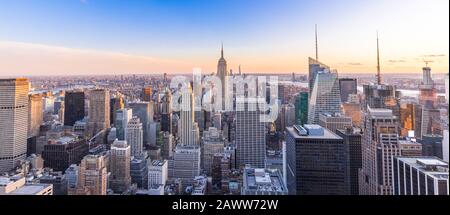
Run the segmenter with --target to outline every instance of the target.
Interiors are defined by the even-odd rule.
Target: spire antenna
[[[223,59],[224,55],[224,52],[223,43],[222,41],[221,48],[221,56]]]
[[[317,24],[315,24],[315,48],[316,54],[315,52],[316,57],[316,61],[318,61],[318,37]]]
[[[377,32],[377,76],[376,74],[377,78],[377,84],[380,85],[381,83],[381,75],[380,60],[379,44],[379,40],[378,31]]]

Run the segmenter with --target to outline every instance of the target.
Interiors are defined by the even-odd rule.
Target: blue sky
[[[128,0],[2,0],[0,10],[0,41],[45,45],[51,47],[62,47],[80,50],[91,50],[188,62],[213,71],[221,41],[224,42],[228,59],[233,64],[243,64],[255,71],[305,71],[306,56],[314,54],[314,24],[319,24],[319,53],[322,60],[339,69],[352,71],[367,70],[373,66],[370,60],[374,54],[373,48],[376,30],[380,30],[386,61],[394,63],[413,59],[423,55],[445,55],[445,59],[440,59],[439,71],[448,71],[448,39],[448,0],[398,0],[394,1],[382,0],[359,1],[355,0],[256,0]],[[415,69],[408,64],[392,66],[391,71],[400,70]],[[348,65],[360,65],[362,68],[353,68]],[[427,35],[420,31],[427,29]],[[179,70],[173,67],[167,70]],[[275,62],[269,64],[270,58]],[[157,70],[164,70],[163,66]]]

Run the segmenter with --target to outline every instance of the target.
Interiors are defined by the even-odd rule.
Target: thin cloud
[[[404,63],[408,62],[407,61],[402,59],[398,60],[394,59],[391,59],[387,61],[389,64]]]

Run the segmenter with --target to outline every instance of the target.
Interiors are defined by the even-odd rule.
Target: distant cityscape
[[[433,76],[431,66],[427,64],[413,76],[383,74],[378,58],[377,73],[360,75],[349,74],[343,75],[315,57],[307,59],[309,63],[309,74],[263,74],[277,77],[276,91],[269,83],[260,86],[253,77],[258,76],[239,69],[233,71],[228,68],[223,46],[215,73],[201,75],[198,81],[209,82],[197,88],[195,78],[186,74],[187,84],[172,84],[177,77],[169,74],[88,76],[7,77],[0,80],[0,195],[448,195],[449,129],[449,74]],[[210,104],[197,97],[220,103],[208,109],[200,108]],[[262,119],[265,114],[276,116],[274,120],[267,122]],[[276,104],[265,110],[260,109],[267,104]],[[178,111],[175,104],[181,104]]]

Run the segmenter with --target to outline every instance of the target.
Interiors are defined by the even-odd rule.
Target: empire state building
[[[227,63],[225,59],[224,58],[223,44],[222,43],[221,53],[221,57],[218,62],[217,73],[216,75],[220,78],[222,85],[222,107],[224,111],[225,109],[225,105],[228,97],[227,95],[229,94],[228,87],[228,82],[229,72],[227,69]]]

